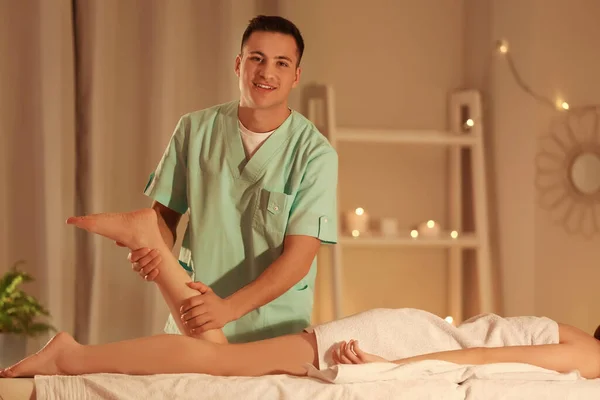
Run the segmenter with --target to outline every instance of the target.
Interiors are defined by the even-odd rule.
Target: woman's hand
[[[350,340],[348,343],[345,341],[341,343],[338,349],[334,350],[332,356],[335,362],[339,364],[360,364],[378,362],[389,362],[389,361],[381,357],[371,354],[362,351],[358,345],[358,342],[354,340]]]

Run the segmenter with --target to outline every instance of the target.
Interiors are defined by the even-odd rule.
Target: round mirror
[[[583,194],[588,195],[592,194],[600,190],[600,155],[593,152],[583,152],[574,159],[570,172],[572,184],[577,190]]]

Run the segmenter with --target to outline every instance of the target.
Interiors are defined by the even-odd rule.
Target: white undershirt
[[[263,143],[275,130],[263,133],[259,133],[253,132],[249,130],[238,120],[238,124],[243,144],[247,159],[250,159]]]

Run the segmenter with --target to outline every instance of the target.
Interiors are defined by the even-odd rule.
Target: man
[[[190,327],[200,331],[222,328],[230,342],[245,342],[297,332],[310,325],[316,269],[316,255],[321,243],[336,243],[336,194],[338,163],[337,153],[311,122],[288,106],[289,92],[298,85],[301,73],[300,63],[304,49],[302,36],[294,24],[281,17],[259,16],[251,20],[242,38],[241,53],[235,58],[235,72],[239,79],[240,99],[184,115],[179,121],[168,146],[156,170],[151,176],[145,191],[153,200],[164,240],[171,248],[176,240],[176,229],[182,214],[189,212],[189,222],[183,241],[179,261],[195,280],[210,286],[211,290],[190,300],[180,316],[170,316],[165,329],[168,333],[178,333],[173,317],[185,319]],[[151,267],[140,261],[142,275],[151,280],[156,276]]]

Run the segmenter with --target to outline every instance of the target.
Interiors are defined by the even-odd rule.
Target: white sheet
[[[510,387],[511,383],[526,381],[540,384],[565,382],[567,387],[577,387],[582,381],[578,373],[561,374],[529,365],[508,363],[477,366],[463,366],[441,361],[424,361],[416,363],[399,365],[388,363],[378,363],[358,365],[338,365],[325,370],[309,369],[309,377],[297,377],[279,375],[254,378],[242,377],[217,377],[201,374],[189,374],[142,376],[132,376],[112,374],[97,374],[73,377],[35,377],[38,400],[49,400],[69,398],[85,399],[123,399],[127,400],[168,399],[263,399],[295,399],[304,398],[313,400],[346,399],[425,399],[462,400],[467,398],[466,389],[472,380],[503,381]],[[488,387],[475,386],[475,390],[488,390]]]
[[[193,400],[229,400],[233,399],[256,400],[296,400],[300,399],[321,400],[377,400],[381,399],[414,400],[465,400],[465,392],[460,386],[441,379],[419,379],[375,381],[361,383],[333,384],[307,377],[303,378],[281,375],[254,378],[238,377],[217,377],[200,374],[137,376],[102,374],[68,377],[35,377],[37,400],[58,400],[68,399],[89,400],[93,399],[146,400]]]
[[[551,382],[547,381],[524,380],[514,379],[495,379],[491,380],[487,379],[470,379],[462,386],[466,392],[466,400],[530,400],[534,399],[557,400],[585,400],[600,399],[600,380],[556,381]]]

